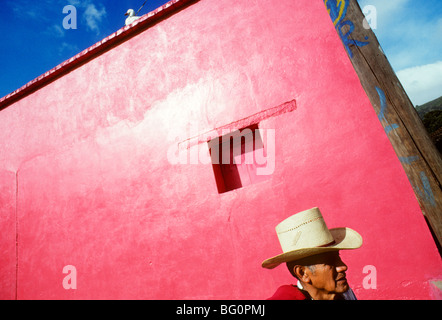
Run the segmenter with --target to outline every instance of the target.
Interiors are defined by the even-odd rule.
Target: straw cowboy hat
[[[320,211],[317,207],[308,210],[300,212],[286,219],[276,226],[276,231],[283,253],[262,262],[262,268],[272,269],[285,262],[297,260],[310,256],[330,251],[356,249],[362,245],[362,237],[355,231],[349,228],[338,228],[328,229]]]

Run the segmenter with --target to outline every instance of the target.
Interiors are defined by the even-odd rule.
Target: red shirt
[[[269,298],[266,300],[305,300],[309,299],[297,286],[293,285],[284,285],[279,287],[273,295]]]

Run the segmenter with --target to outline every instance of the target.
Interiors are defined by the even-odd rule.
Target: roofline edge
[[[201,0],[171,0],[160,7],[142,16],[130,25],[125,26],[98,42],[58,65],[9,94],[0,99],[0,111],[31,94],[66,74],[81,66],[89,61],[126,41],[144,31],[171,15],[177,13],[188,6]]]

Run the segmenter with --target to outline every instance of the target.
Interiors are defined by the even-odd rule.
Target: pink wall
[[[361,249],[341,254],[348,267],[347,277],[359,299],[427,299],[433,297],[430,281],[442,278],[441,260],[407,178],[359,82],[322,1],[297,0],[234,1],[201,0],[8,107],[0,112],[0,224],[1,230],[0,297],[6,299],[229,299],[265,299],[280,285],[294,282],[284,266],[271,271],[261,268],[261,261],[281,252],[274,229],[280,221],[297,212],[316,206],[320,207],[329,227],[347,226],[358,230],[365,240]],[[248,119],[255,114],[261,130],[275,129],[275,170],[269,179],[219,195],[211,164],[170,164],[167,154],[176,144],[224,126],[239,130],[237,120]],[[71,264],[77,269],[77,289],[64,290],[62,269]],[[377,268],[377,289],[365,289],[363,268],[369,264]],[[296,100],[296,107],[271,117],[264,111]],[[207,150],[207,144],[200,142],[183,151]]]

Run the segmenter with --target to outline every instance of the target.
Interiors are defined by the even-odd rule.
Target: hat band
[[[296,226],[284,231],[278,232],[276,233],[279,235],[292,231],[300,227],[310,223],[314,222],[318,220],[323,219],[323,217],[321,216],[314,218],[304,222]]]
[[[334,239],[333,241],[329,243],[324,245],[318,246],[316,247],[327,247],[332,245],[336,243],[336,242]]]

